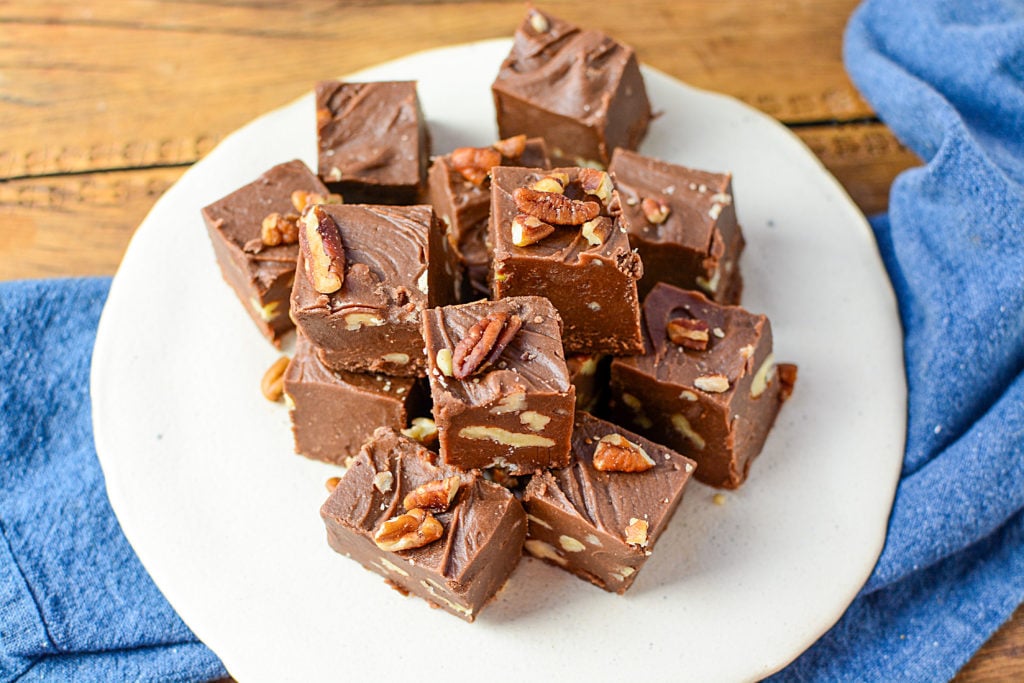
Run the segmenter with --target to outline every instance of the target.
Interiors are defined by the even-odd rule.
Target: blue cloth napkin
[[[91,356],[99,315],[109,289],[109,278],[0,283],[0,681],[185,681],[214,679],[227,674],[215,655],[192,635],[152,582],[125,539],[109,504],[93,444],[88,380]]]
[[[854,82],[900,139],[926,161],[925,167],[902,173],[891,189],[889,214],[871,221],[897,295],[904,328],[909,397],[906,453],[885,547],[869,582],[838,624],[776,680],[933,681],[951,678],[1024,599],[1024,87],[1024,4],[1018,0],[868,0],[855,12],[846,31],[845,60]]]
[[[892,189],[889,215],[872,223],[898,298],[904,327],[909,396],[906,458],[883,554],[865,589],[837,625],[775,680],[932,681],[950,678],[1024,598],[1024,145],[1024,4],[1007,0],[869,0],[854,14],[847,31],[846,58],[852,77],[883,119],[928,165],[902,174]],[[106,279],[0,283],[0,680],[206,680],[226,674],[219,661],[179,620],[138,563],[110,510],[92,443],[87,374],[97,320],[109,283]]]

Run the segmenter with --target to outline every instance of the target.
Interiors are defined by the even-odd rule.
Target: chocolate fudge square
[[[424,188],[429,155],[429,136],[417,96],[415,82],[386,82],[352,83],[331,80],[317,83],[315,90],[317,115],[318,174],[333,191],[341,193],[347,203],[414,204]]]
[[[444,267],[429,268],[431,263],[444,262],[442,228],[429,205],[403,206],[357,205],[341,204],[318,207],[305,213],[299,239],[301,248],[298,271],[291,297],[291,312],[297,326],[318,349],[319,358],[331,369],[408,376],[426,374],[420,318],[427,307],[450,303],[453,288]],[[324,251],[319,251],[319,261],[308,256],[306,250],[322,241],[325,247],[336,242],[337,255],[324,261]],[[318,278],[335,281],[331,287],[316,284]],[[320,225],[332,239],[319,238]]]
[[[544,137],[551,147],[552,158],[555,164],[605,167],[616,147],[635,149],[643,138],[652,115],[643,80],[633,50],[594,30],[584,30],[532,7],[515,34],[512,50],[503,63],[492,87],[500,136],[505,137],[518,134]]]
[[[430,202],[445,226],[450,247],[458,264],[456,286],[461,302],[490,297],[489,272],[492,251],[487,239],[487,230],[491,197],[489,171],[495,165],[549,168],[550,164],[544,140],[540,138],[527,139],[523,136],[516,136],[486,148],[463,147],[433,159],[428,178]]]
[[[620,198],[622,223],[629,232],[630,243],[638,252],[644,264],[644,275],[638,285],[642,299],[658,281],[686,289],[702,290],[710,299],[730,305],[739,302],[742,290],[739,261],[745,242],[737,220],[730,175],[697,170],[661,161],[622,149],[616,151],[610,167]]]
[[[592,194],[582,189],[585,179],[588,187],[598,182],[611,183],[603,171],[570,167],[549,170],[522,168],[498,167],[492,170],[492,205],[489,232],[494,251],[492,288],[495,299],[513,296],[543,296],[549,298],[560,314],[565,327],[563,343],[567,353],[623,355],[642,352],[639,305],[636,284],[643,272],[641,260],[631,249],[628,236],[609,211],[613,200],[606,186]],[[575,224],[556,224],[551,232],[539,240],[528,243],[517,235],[517,221],[537,221],[549,226],[554,220],[541,210],[534,211],[533,206],[553,202],[558,197],[559,210],[567,206]],[[532,187],[555,187],[547,182],[555,178],[567,179],[563,192],[531,192]],[[567,220],[565,211],[557,220]],[[539,196],[536,202],[523,202]]]
[[[294,160],[273,167],[254,181],[202,209],[202,214],[208,230],[222,275],[241,301],[261,332],[277,346],[281,344],[281,336],[295,327],[288,315],[288,299],[294,277],[298,247],[296,241],[280,242],[272,246],[263,242],[262,227],[264,220],[276,213],[284,221],[290,215],[296,220],[299,212],[291,197],[296,191],[327,196],[328,190],[302,161]]]
[[[568,465],[575,395],[566,366],[561,343],[561,320],[549,301],[539,297],[516,297],[495,301],[483,301],[428,310],[424,317],[423,335],[426,343],[434,418],[439,434],[440,452],[446,464],[467,470],[500,467],[513,476],[546,467],[559,467]]]
[[[391,430],[379,428],[361,450],[321,509],[330,547],[382,576],[398,590],[416,595],[470,623],[502,587],[520,559],[526,532],[526,520],[522,507],[509,491],[474,474],[432,464],[430,451]]]
[[[669,449],[584,412],[577,412],[573,435],[573,461],[570,467],[536,473],[526,487],[523,502],[528,518],[527,552],[567,570],[605,590],[622,594],[630,587],[653,550],[679,504],[695,466],[693,461]]]
[[[411,417],[429,414],[429,398],[422,379],[330,370],[319,359],[312,344],[301,332],[297,337],[295,353],[284,376],[285,397],[289,407],[296,452],[312,459],[341,464],[347,457],[356,455],[360,447],[378,427],[389,427],[396,430],[405,429]]]
[[[693,458],[698,463],[697,480],[720,488],[737,488],[745,481],[752,461],[760,453],[780,407],[790,391],[778,375],[773,353],[771,324],[765,315],[755,315],[737,306],[720,306],[698,292],[682,290],[662,283],[655,286],[644,302],[645,355],[612,360],[609,409],[613,420]]]

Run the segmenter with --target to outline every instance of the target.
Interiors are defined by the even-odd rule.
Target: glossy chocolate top
[[[406,495],[421,485],[455,475],[461,476],[462,484],[449,509],[434,515],[444,527],[444,534],[440,539],[422,547],[398,552],[406,560],[456,581],[462,581],[466,571],[474,561],[487,561],[480,553],[496,552],[503,543],[489,543],[509,508],[520,505],[507,489],[487,481],[473,473],[461,473],[455,468],[431,464],[435,455],[414,441],[386,428],[379,428],[362,448],[321,509],[321,516],[335,521],[366,536],[371,536],[382,523],[404,513],[403,501]],[[374,484],[379,473],[391,473],[390,485],[382,488]]]
[[[609,170],[613,174],[616,188],[620,194],[623,223],[632,234],[638,234],[651,241],[679,244],[700,251],[710,253],[713,234],[717,225],[735,225],[735,215],[731,184],[731,174],[722,174],[693,169],[661,161],[619,148],[615,152]],[[642,202],[646,197],[664,202],[670,209],[666,220],[658,225],[649,221],[643,211]]]
[[[625,540],[625,530],[633,518],[646,520],[648,525],[649,550],[667,524],[677,501],[695,468],[693,461],[671,450],[587,413],[577,411],[572,440],[573,464],[566,468],[546,471],[535,475],[526,487],[525,500],[541,499],[573,515],[581,517],[597,528]],[[617,472],[599,471],[592,466],[594,453],[600,438],[610,434],[619,434],[643,449],[654,462],[653,468],[643,472]]]

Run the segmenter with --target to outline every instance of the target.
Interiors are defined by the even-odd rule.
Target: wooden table
[[[0,3],[0,279],[114,273],[133,232],[156,198],[227,134],[259,114],[287,103],[310,89],[315,80],[338,75],[422,49],[509,35],[523,14],[522,2],[393,2],[376,5],[355,3],[188,0],[173,1],[61,2],[54,0],[12,0]],[[886,209],[889,185],[898,172],[920,163],[877,118],[846,77],[840,57],[842,30],[857,0],[786,0],[769,3],[739,0],[667,0],[630,5],[571,1],[545,3],[546,8],[580,24],[605,30],[637,48],[641,60],[693,85],[732,95],[779,119],[804,139],[867,214]],[[961,672],[958,682],[1024,680],[1024,612],[1021,608]]]

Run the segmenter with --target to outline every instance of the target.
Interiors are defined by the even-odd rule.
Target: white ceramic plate
[[[312,95],[258,119],[229,137],[164,195],[138,230],[116,277],[100,325],[91,371],[96,443],[113,508],[144,565],[185,622],[221,657],[232,675],[243,681],[388,680],[508,680],[539,675],[546,680],[735,680],[760,678],[786,665],[836,621],[866,579],[881,549],[903,449],[906,406],[900,330],[894,299],[867,224],[842,189],[794,135],[771,119],[729,98],[696,90],[648,68],[644,73],[657,117],[640,151],[690,166],[734,172],[738,212],[749,244],[742,260],[746,308],[771,315],[777,359],[799,363],[799,382],[742,491],[726,493],[724,505],[713,504],[713,490],[693,484],[670,528],[627,596],[610,595],[532,558],[524,560],[499,598],[471,625],[389,589],[381,578],[329,550],[318,510],[325,497],[323,482],[337,470],[294,455],[286,409],[261,397],[258,379],[278,354],[261,337],[219,274],[199,208],[248,182],[274,164],[296,157],[315,164],[314,109]],[[510,43],[500,40],[421,53],[353,75],[354,79],[416,79],[438,153],[466,144],[489,144],[496,136],[489,86]]]

